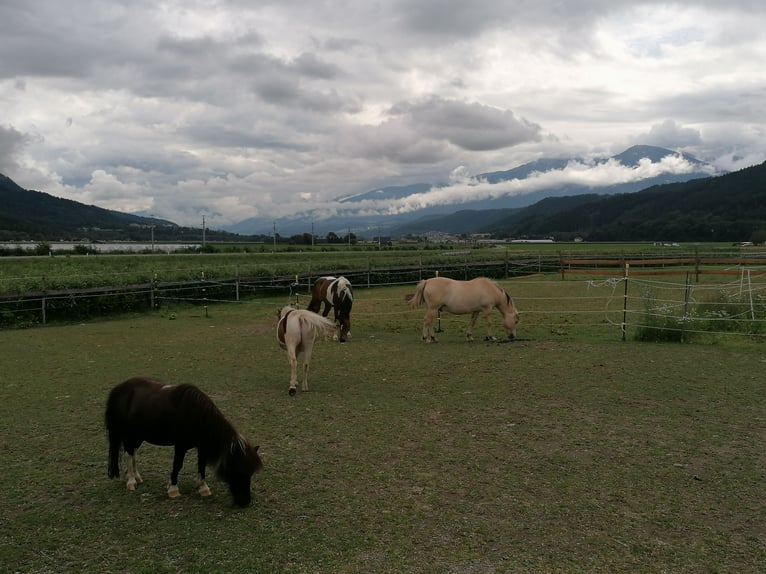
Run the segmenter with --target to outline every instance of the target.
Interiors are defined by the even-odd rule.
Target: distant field
[[[207,309],[183,306],[113,320],[27,330],[0,331],[4,367],[0,379],[0,445],[4,498],[0,515],[0,572],[284,572],[288,573],[423,572],[759,572],[766,561],[764,481],[766,431],[763,345],[739,339],[713,345],[623,343],[606,313],[584,314],[582,322],[539,312],[560,282],[547,287],[533,279],[502,281],[517,298],[523,314],[517,343],[464,342],[465,318],[445,317],[440,343],[427,345],[419,341],[422,310],[412,310],[402,301],[411,286],[358,290],[350,343],[318,342],[310,374],[310,392],[288,397],[288,364],[274,337],[275,313],[288,295]],[[266,469],[255,478],[253,507],[235,510],[224,485],[212,479],[213,497],[204,500],[192,493],[194,459],[190,453],[180,481],[183,497],[169,501],[164,492],[172,456],[170,449],[145,445],[138,454],[145,483],[129,494],[121,481],[107,479],[103,408],[109,387],[135,374],[153,375],[172,383],[194,382],[208,392],[239,430],[260,446]],[[577,302],[589,289],[575,284]]]
[[[395,249],[377,249],[371,245],[302,247],[277,245],[277,251],[271,251],[267,245],[220,245],[220,253],[176,254],[70,255],[15,257],[0,257],[0,293],[69,289],[147,283],[151,281],[188,281],[203,278],[259,277],[330,272],[401,266],[476,264],[489,261],[524,260],[586,254],[646,256],[659,255],[740,253],[744,251],[727,244],[683,245],[675,248],[650,244],[601,244],[569,243],[565,244],[509,244],[498,247],[473,248],[460,244],[439,245],[425,244],[399,247]]]

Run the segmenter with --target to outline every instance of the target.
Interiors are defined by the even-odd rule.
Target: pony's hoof
[[[172,499],[180,497],[181,494],[177,485],[172,485],[168,487],[168,497]]]
[[[203,497],[208,497],[212,495],[212,493],[208,485],[204,484],[205,485],[201,485],[198,489],[198,493]]]
[[[290,396],[294,396],[296,393],[296,389],[294,388],[290,388],[289,390],[289,394]]]
[[[136,481],[132,480],[134,481],[128,481],[127,484],[127,490],[130,491],[135,491],[136,487]]]

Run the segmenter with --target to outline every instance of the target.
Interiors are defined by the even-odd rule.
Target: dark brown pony
[[[327,317],[331,308],[334,310],[334,318],[336,326],[336,338],[342,343],[351,337],[351,321],[350,316],[353,303],[353,290],[350,282],[344,277],[325,276],[317,279],[312,289],[312,299],[308,306],[309,310],[318,314],[323,303],[322,316]]]
[[[108,474],[111,479],[120,476],[119,462],[121,447],[128,456],[126,477],[128,490],[135,490],[137,483],[144,482],[135,467],[135,452],[144,441],[158,445],[175,447],[168,494],[172,498],[179,496],[178,478],[187,450],[197,448],[197,487],[200,495],[208,497],[211,493],[205,481],[205,470],[208,465],[214,467],[218,477],[227,483],[235,504],[244,507],[251,503],[251,479],[253,474],[262,468],[257,446],[253,447],[227,420],[209,397],[195,386],[189,384],[169,385],[148,378],[132,378],[114,387],[109,394],[106,406],[105,419],[109,442]]]

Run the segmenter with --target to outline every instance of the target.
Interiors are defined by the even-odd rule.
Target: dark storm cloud
[[[517,118],[512,111],[499,109],[481,104],[447,100],[437,97],[433,97],[421,102],[396,104],[391,110],[392,116],[398,116],[410,124],[415,131],[428,138],[447,141],[463,149],[473,151],[483,151],[500,149],[517,145],[524,142],[539,141],[541,132],[540,126],[521,118]]]

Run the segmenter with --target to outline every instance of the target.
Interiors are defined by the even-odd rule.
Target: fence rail
[[[601,258],[584,258],[562,257],[559,261],[559,270],[563,280],[568,275],[594,275],[615,276],[624,275],[630,268],[630,274],[647,276],[656,275],[685,275],[691,272],[699,282],[701,275],[739,275],[744,268],[749,268],[752,273],[766,274],[766,257],[679,257],[673,258],[659,257],[655,258],[647,257],[638,259],[625,257]],[[720,266],[729,266],[721,270]]]
[[[328,274],[345,275],[356,288],[408,285],[437,274],[457,279],[487,276],[499,280],[513,279],[512,294],[524,317],[525,329],[545,329],[554,335],[572,329],[608,329],[624,339],[628,328],[649,333],[660,332],[683,339],[698,331],[766,337],[766,257],[727,258],[564,258],[553,255],[492,262],[456,262],[452,264],[422,265],[360,269],[313,270],[303,273],[265,277],[228,277],[211,279],[212,274],[202,274],[199,280],[139,283],[132,285],[0,294],[0,328],[35,326],[59,321],[81,321],[93,317],[126,312],[143,312],[179,304],[209,305],[285,295],[296,300],[304,298],[317,278]],[[705,275],[738,274],[738,281],[713,285],[700,279]],[[651,276],[686,275],[684,284],[649,280]],[[405,305],[390,305],[398,313],[411,313]]]

